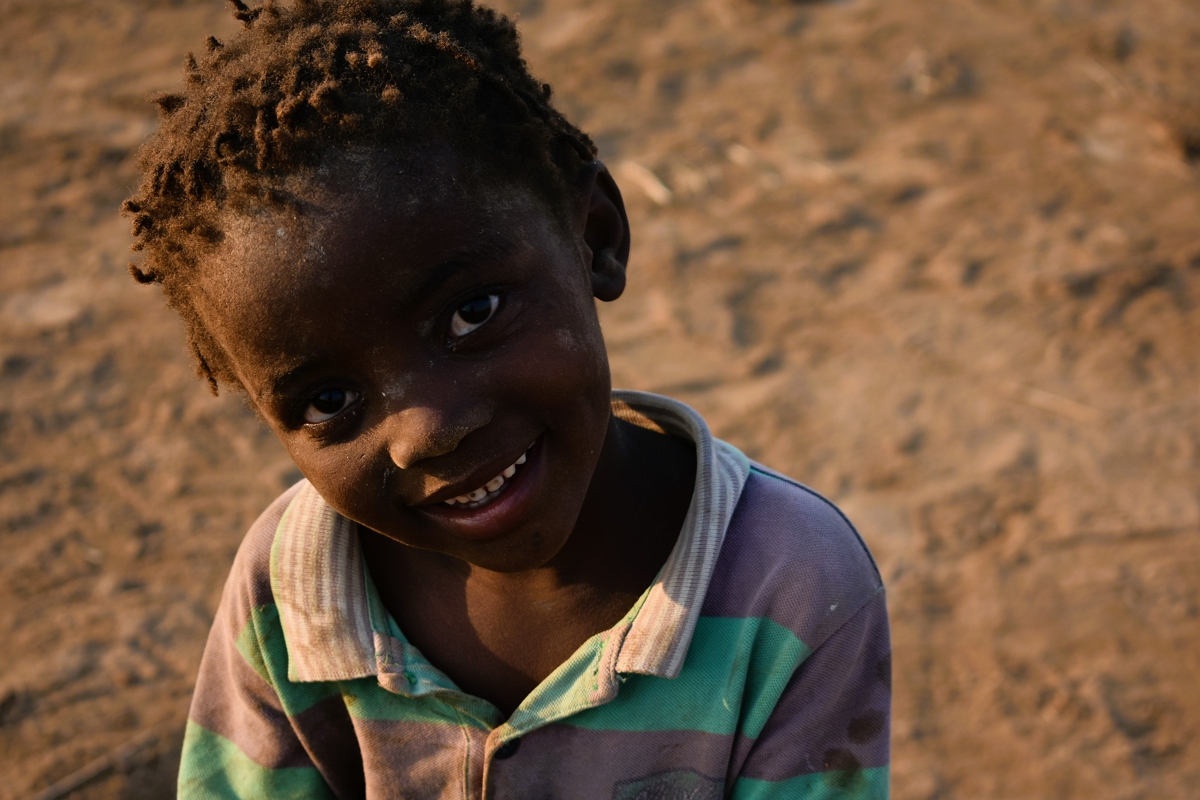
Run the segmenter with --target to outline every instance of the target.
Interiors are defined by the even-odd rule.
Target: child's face
[[[206,323],[224,349],[252,401],[315,488],[340,513],[405,544],[451,555],[487,569],[513,571],[543,565],[563,546],[576,521],[610,423],[610,376],[593,298],[596,279],[588,240],[595,240],[596,193],[581,198],[572,225],[555,222],[544,202],[520,185],[494,182],[469,190],[452,153],[333,160],[322,186],[310,185],[300,193],[308,208],[303,213],[271,212],[231,219],[221,251],[205,265],[195,302]]]

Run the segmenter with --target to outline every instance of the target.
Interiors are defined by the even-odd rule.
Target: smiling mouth
[[[474,509],[483,507],[491,503],[501,492],[507,481],[514,477],[520,467],[526,463],[529,449],[533,447],[532,443],[528,449],[511,465],[483,485],[468,493],[443,501],[447,506],[457,506],[466,509]]]

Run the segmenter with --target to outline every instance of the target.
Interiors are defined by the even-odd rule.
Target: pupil
[[[469,324],[478,324],[486,321],[490,315],[492,308],[492,301],[490,296],[477,298],[466,303],[459,309],[459,314],[463,321]]]
[[[344,404],[345,400],[345,391],[338,389],[328,389],[321,392],[312,402],[312,406],[321,413],[331,414],[340,410]]]

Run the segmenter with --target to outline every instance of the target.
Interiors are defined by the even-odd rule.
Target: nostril
[[[441,426],[434,428],[428,428],[422,433],[418,424],[402,425],[400,433],[389,445],[389,454],[394,464],[401,469],[409,469],[421,461],[439,456],[453,451],[467,434],[475,428],[470,426]]]

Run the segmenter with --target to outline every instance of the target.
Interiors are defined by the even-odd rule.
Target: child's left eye
[[[317,424],[333,418],[355,402],[359,396],[357,392],[338,388],[329,388],[323,390],[311,399],[304,413],[304,422],[308,424]]]
[[[499,305],[499,295],[491,294],[472,299],[461,305],[456,311],[450,322],[450,333],[452,337],[457,338],[465,335],[480,327],[492,317]]]

